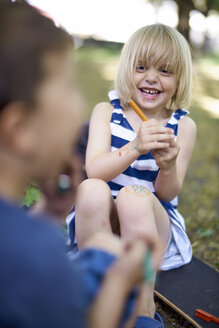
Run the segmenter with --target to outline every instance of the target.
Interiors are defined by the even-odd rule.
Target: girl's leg
[[[117,209],[120,223],[121,237],[127,239],[143,235],[151,237],[159,241],[164,249],[169,239],[170,227],[170,222],[167,213],[158,200],[148,189],[140,185],[134,185],[132,186],[128,186],[121,189],[117,197]],[[145,283],[141,287],[136,315],[150,316],[154,317],[155,308],[154,299],[154,286]]]
[[[146,236],[152,237],[159,240],[163,245],[164,248],[167,242],[168,242],[170,230],[170,221],[168,215],[166,211],[160,203],[158,199],[153,195],[153,193],[143,186],[139,185],[134,185],[130,186],[127,186],[121,189],[117,197],[117,209],[120,223],[121,235],[124,238],[132,238],[136,235],[143,234]]]
[[[113,232],[115,227],[111,227],[111,223],[115,225],[118,221],[116,219],[116,211],[115,206],[110,190],[108,186],[104,181],[96,179],[89,179],[82,182],[78,188],[75,206],[75,222],[76,236],[79,249],[80,248],[85,245],[88,240],[98,232]],[[114,221],[111,220],[111,216],[114,216]]]
[[[124,245],[120,237],[116,236],[116,235],[109,232],[103,232],[103,231],[95,234],[90,238],[88,240],[83,246],[82,248],[84,249],[91,248],[99,249],[103,251],[107,252],[118,257],[122,257],[124,250]]]

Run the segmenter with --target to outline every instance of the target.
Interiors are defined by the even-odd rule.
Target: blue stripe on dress
[[[115,107],[113,108],[121,108],[120,99],[114,99],[109,102]]]
[[[175,125],[168,123],[167,122],[166,127],[170,128],[174,130],[174,134],[177,135],[178,128],[178,124],[173,124]]]
[[[120,148],[126,145],[129,141],[118,137],[114,135],[112,135],[112,140],[111,138],[112,142],[111,140],[112,144],[113,145],[111,146],[116,145],[116,148]]]
[[[111,190],[115,190],[116,191],[117,190],[118,191],[125,186],[112,182],[114,181],[109,181],[108,184]]]
[[[174,206],[168,202],[166,202],[159,200],[160,202],[166,210],[173,220],[177,222],[179,224],[180,224],[181,227],[184,231],[184,228],[181,223],[178,219],[177,215],[175,213],[176,206]]]
[[[120,124],[123,118],[123,115],[119,113],[113,113],[113,114],[112,118],[114,123]]]
[[[154,160],[153,156],[152,155],[152,151],[149,152],[149,153],[141,155],[138,159],[139,160],[146,160],[153,159]]]
[[[152,182],[156,179],[158,172],[159,171],[142,170],[138,170],[130,166],[122,173],[130,177],[136,177],[138,179],[142,180],[146,180],[150,182]]]
[[[181,119],[181,118],[189,113],[190,112],[185,110],[179,109],[177,110],[176,110],[174,114],[174,118],[178,119],[177,120]]]

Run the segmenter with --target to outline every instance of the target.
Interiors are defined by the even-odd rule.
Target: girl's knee
[[[82,211],[91,212],[92,210],[97,211],[98,211],[99,207],[107,206],[111,201],[111,194],[110,190],[108,186],[104,181],[97,179],[88,179],[86,180],[85,180],[79,185],[77,193],[76,202],[76,211],[80,209],[80,211]]]
[[[103,181],[99,179],[88,179],[86,180],[85,180],[79,185],[77,193],[77,198],[90,198],[88,199],[95,198],[99,198],[100,195],[110,194],[110,190],[107,184]]]
[[[157,238],[157,231],[154,213],[154,196],[152,192],[145,187],[141,185],[131,185],[125,187],[121,189],[117,198],[117,206],[121,229],[122,236],[131,237],[143,236],[148,237],[147,236],[152,234]]]
[[[125,202],[125,204],[127,204],[127,200],[132,201],[137,201],[139,198],[139,201],[143,200],[145,202],[146,200],[151,201],[153,198],[153,194],[150,190],[145,187],[144,186],[135,184],[136,185],[131,185],[123,187],[119,192],[117,197],[117,201],[121,203],[121,202]]]

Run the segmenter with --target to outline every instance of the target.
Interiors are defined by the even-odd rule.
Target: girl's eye
[[[162,74],[166,75],[170,75],[171,73],[171,72],[166,66],[165,68],[161,68],[160,71]]]
[[[147,69],[148,68],[143,65],[137,65],[136,67],[136,71],[139,72],[145,72]]]
[[[161,73],[165,74],[169,74],[168,70],[166,69],[161,69],[161,71],[160,69]]]

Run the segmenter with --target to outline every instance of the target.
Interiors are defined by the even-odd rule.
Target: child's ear
[[[33,113],[28,113],[27,107],[25,103],[21,101],[16,101],[18,102],[13,102],[6,106],[2,111],[0,118],[0,143],[3,142],[7,149],[15,152],[20,155],[29,156],[33,153],[33,142],[34,144],[33,135],[33,131],[31,128],[31,124],[33,120],[34,122],[34,117]]]

